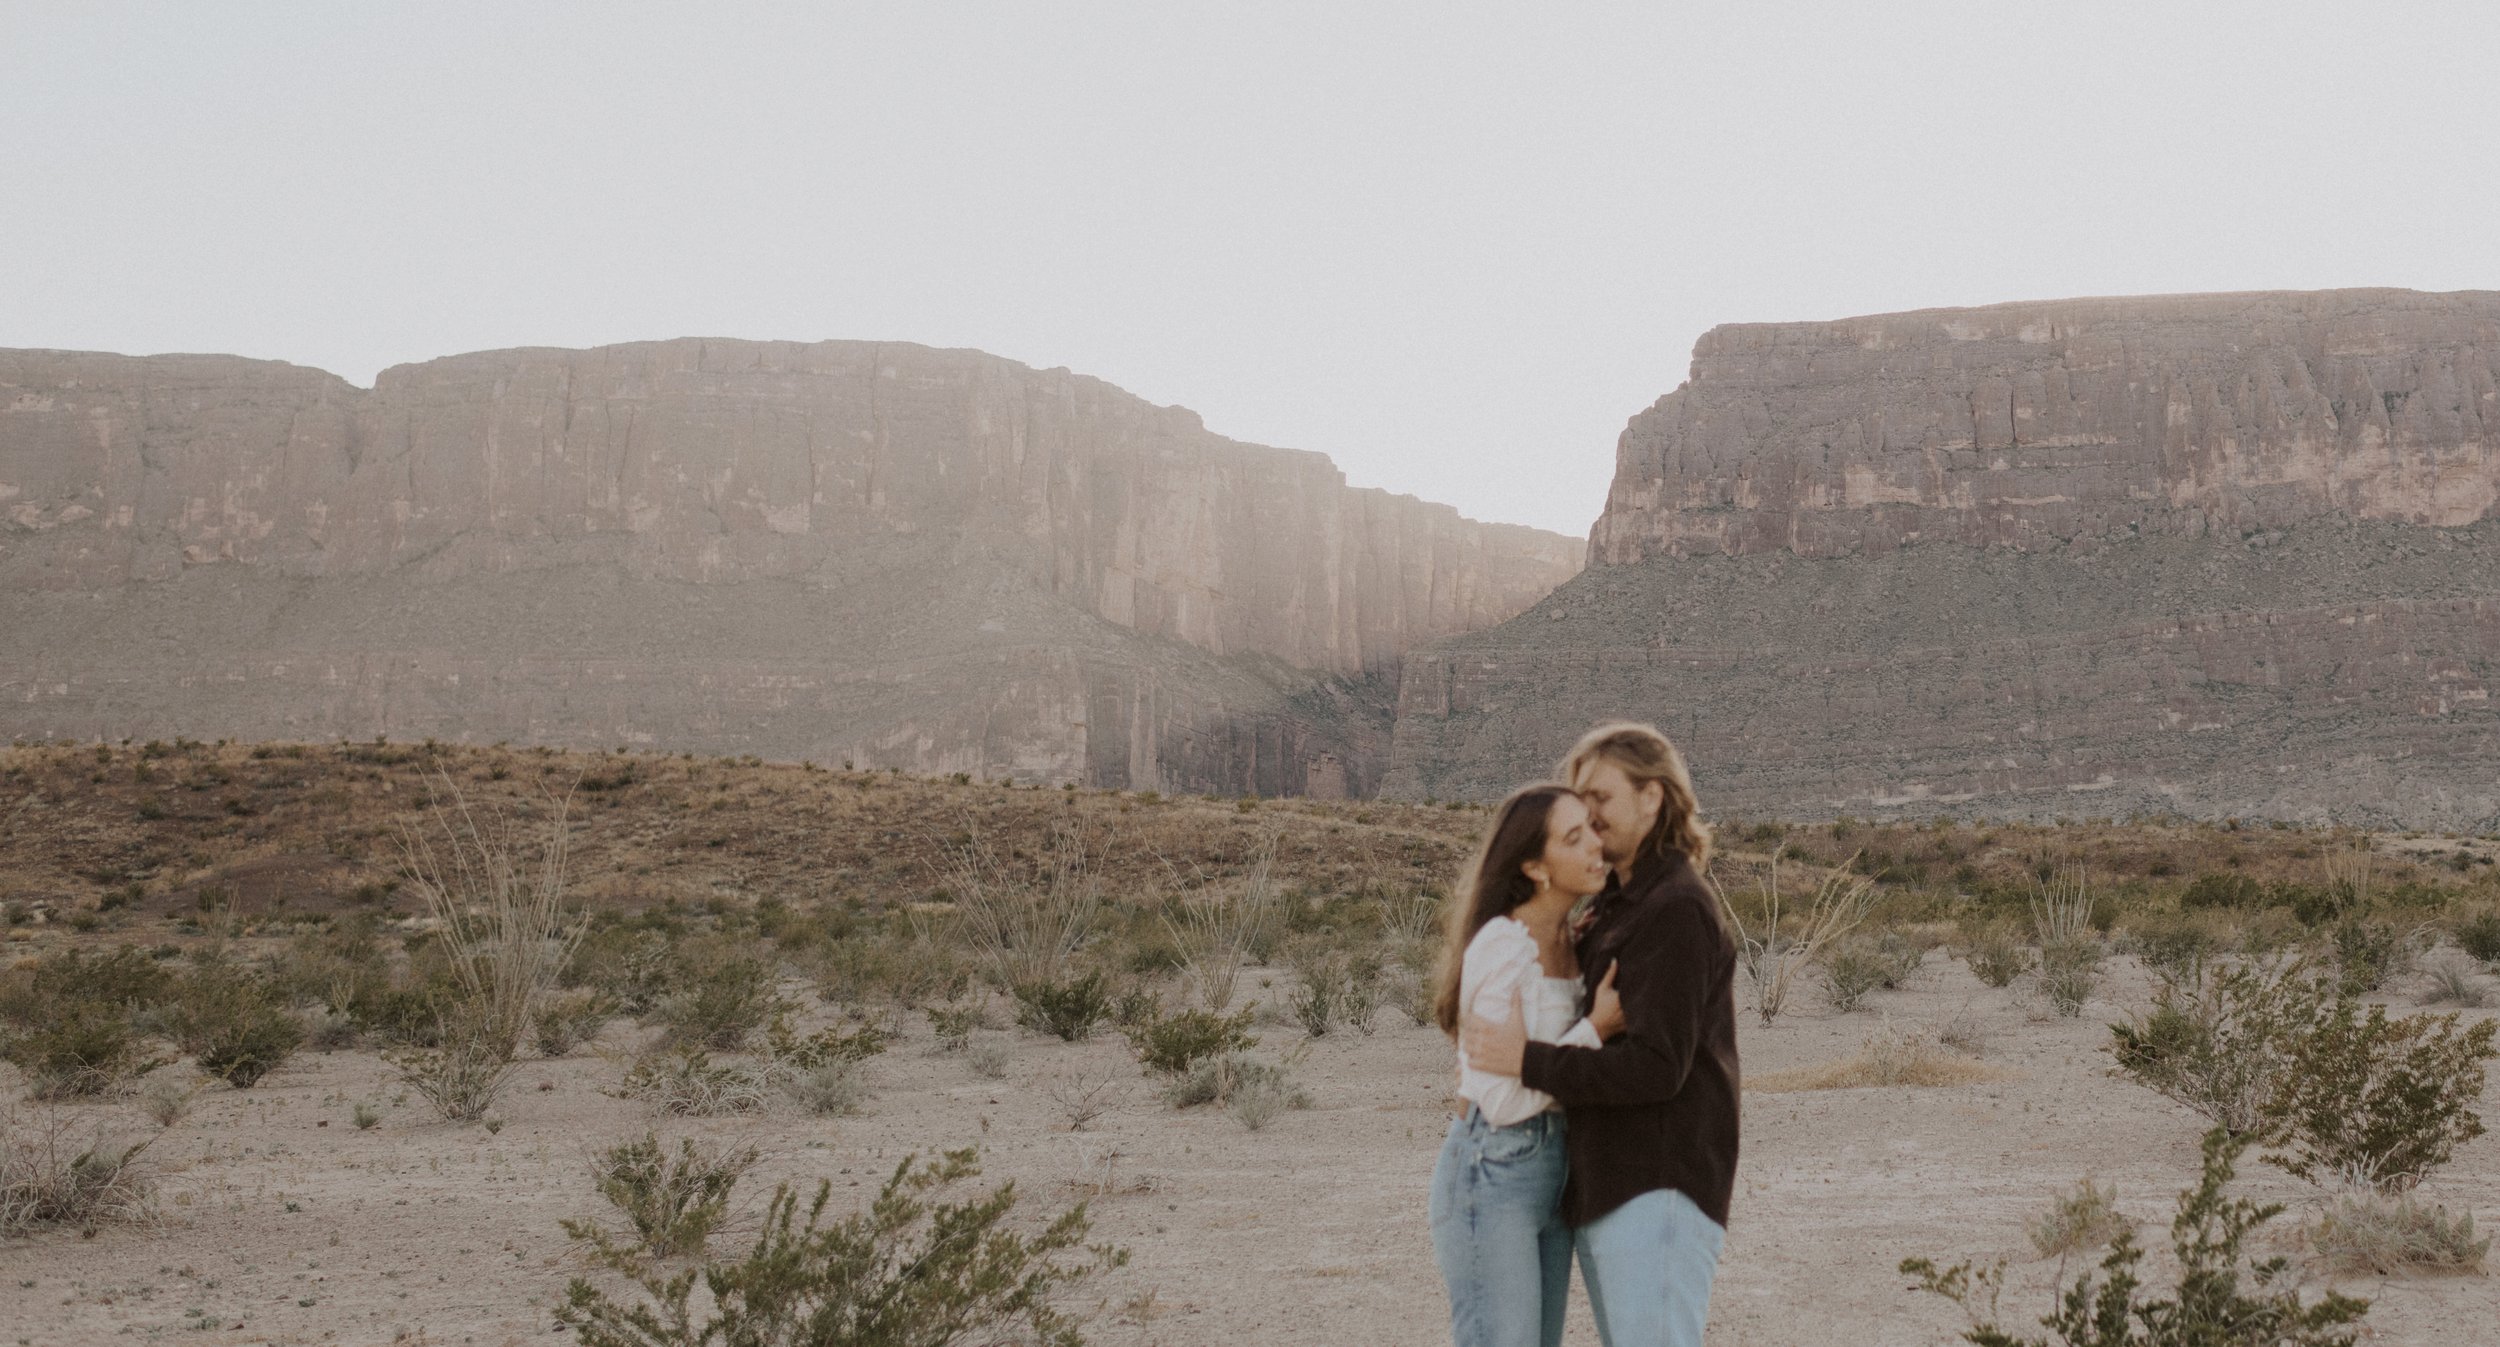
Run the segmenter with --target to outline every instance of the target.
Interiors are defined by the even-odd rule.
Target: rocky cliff
[[[481,353],[386,370],[370,392],[318,371],[234,358],[0,352],[0,652],[0,734],[420,735],[648,744],[1166,788],[1361,791],[1378,775],[1390,678],[1409,646],[1513,615],[1579,567],[1578,542],[1347,484],[1325,456],[1233,442],[1099,381],[980,354],[896,344],[690,341]]]
[[[1387,790],[1397,794],[1486,795],[1542,770],[1589,720],[1625,715],[1658,720],[1687,741],[1708,799],[1731,812],[2118,815],[2148,810],[2475,827],[2500,826],[2500,721],[2490,702],[2500,628],[2500,296],[2378,290],[2063,301],[1713,330],[1698,345],[1688,382],[1630,421],[1586,573],[1517,620],[1408,657]]]

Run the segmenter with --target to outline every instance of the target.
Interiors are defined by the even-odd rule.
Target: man
[[[1733,1189],[1738,1145],[1739,1076],[1732,991],[1735,952],[1700,873],[1708,861],[1709,841],[1680,752],[1651,726],[1618,724],[1592,730],[1570,753],[1561,772],[1587,803],[1613,873],[1575,944],[1588,998],[1611,968],[1628,1026],[1598,1049],[1528,1042],[1519,1013],[1502,1022],[1467,1016],[1462,1043],[1468,1061],[1486,1072],[1512,1076],[1560,1101],[1565,1113],[1569,1170],[1562,1201],[1601,1338],[1607,1347],[1700,1347]]]

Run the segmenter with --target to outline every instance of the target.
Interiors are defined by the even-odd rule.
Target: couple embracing
[[[1616,724],[1591,731],[1563,762],[1562,782],[1529,786],[1507,798],[1452,905],[1438,996],[1438,1022],[1459,1041],[1461,1114],[1452,1124],[1435,1168],[1429,1208],[1458,1347],[1552,1347],[1560,1342],[1574,1248],[1605,1347],[1700,1347],[1732,1191],[1738,1144],[1739,1077],[1732,995],[1734,950],[1701,877],[1711,845],[1682,755],[1654,727]]]

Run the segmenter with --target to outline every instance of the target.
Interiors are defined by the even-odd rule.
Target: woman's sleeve
[[[1508,1021],[1513,1015],[1511,1000],[1514,991],[1524,991],[1528,979],[1540,971],[1534,941],[1498,937],[1471,942],[1463,967],[1462,985],[1471,989],[1467,1006],[1473,1013],[1496,1022]],[[1491,1075],[1469,1067],[1461,1051],[1466,1091],[1488,1122],[1496,1126],[1516,1125],[1549,1107],[1550,1097],[1523,1085],[1517,1077]]]
[[[1555,1042],[1559,1045],[1592,1048],[1599,1048],[1604,1045],[1590,1019],[1584,1017],[1577,1021]]]

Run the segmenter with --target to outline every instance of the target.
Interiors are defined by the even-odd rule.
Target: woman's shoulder
[[[1471,959],[1506,956],[1523,947],[1532,958],[1536,953],[1536,940],[1524,924],[1507,915],[1491,918],[1481,927],[1470,941],[1467,952]]]

